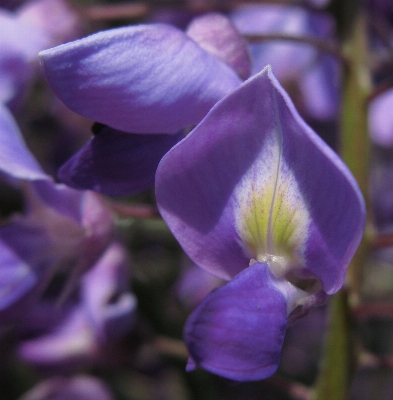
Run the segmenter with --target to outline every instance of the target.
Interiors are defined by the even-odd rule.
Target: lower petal
[[[278,288],[281,284],[271,273],[266,263],[255,263],[240,273],[227,284],[211,293],[197,308],[188,319],[185,329],[185,337],[191,357],[187,370],[191,370],[198,366],[223,377],[238,381],[250,381],[263,379],[272,375],[278,367],[287,324],[287,300],[283,292]]]

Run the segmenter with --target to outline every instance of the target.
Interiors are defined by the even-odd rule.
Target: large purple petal
[[[129,134],[105,127],[84,146],[84,147],[62,166],[59,172],[59,178],[68,185],[77,189],[89,189],[109,195],[127,195],[137,193],[153,186],[156,169],[161,159],[167,151],[183,138],[183,132],[173,135],[157,134],[153,135]]]
[[[43,179],[43,180],[50,179],[48,175],[45,174],[26,146],[21,133],[12,115],[6,107],[0,105],[0,171],[1,171],[12,177],[20,179],[32,180]]]
[[[215,106],[201,123],[183,140],[166,154],[159,165],[156,176],[156,197],[161,214],[184,249],[193,260],[208,271],[224,279],[229,279],[248,266],[249,260],[269,261],[277,276],[282,277],[291,272],[301,279],[318,278],[325,292],[332,293],[340,288],[344,280],[346,268],[356,249],[363,233],[365,215],[364,202],[354,178],[339,158],[301,119],[289,98],[268,68],[251,78]],[[283,261],[276,264],[274,256]]]
[[[234,70],[214,56],[205,51],[180,30],[169,25],[161,24],[131,26],[105,31],[40,53],[43,69],[48,82],[58,97],[72,110],[86,117],[126,132],[143,133],[175,133],[189,125],[197,123],[218,100],[239,85],[240,80]]]
[[[264,379],[273,374],[278,367],[287,324],[287,301],[283,293],[277,288],[275,283],[276,279],[270,272],[267,264],[255,263],[235,277],[227,284],[211,293],[197,308],[191,315],[187,321],[185,329],[185,339],[192,359],[189,365],[193,369],[193,363],[209,371],[227,378],[239,381]]]

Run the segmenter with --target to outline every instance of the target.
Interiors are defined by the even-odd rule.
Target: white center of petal
[[[285,277],[289,271],[301,269],[303,263],[303,251],[308,235],[311,218],[305,201],[301,193],[294,174],[282,158],[281,132],[278,130],[269,135],[258,157],[236,188],[235,193],[235,225],[243,246],[248,257],[268,264],[273,274],[279,278]]]

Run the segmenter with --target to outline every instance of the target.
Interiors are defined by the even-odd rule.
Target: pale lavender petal
[[[178,280],[174,288],[175,294],[176,297],[182,306],[187,310],[192,310],[214,289],[222,285],[225,282],[208,273],[193,263],[185,268]]]
[[[229,279],[248,266],[250,259],[263,261],[273,255],[290,259],[283,270],[275,270],[276,276],[283,276],[291,270],[300,279],[318,279],[326,293],[336,292],[343,283],[347,267],[362,237],[365,218],[364,202],[355,180],[339,158],[300,118],[289,98],[272,74],[269,68],[251,78],[215,106],[201,123],[184,139],[164,156],[158,168],[156,176],[156,195],[160,212],[177,239],[193,261],[208,271],[224,279]]]
[[[393,147],[393,119],[391,110],[393,105],[393,90],[391,89],[380,95],[371,102],[369,110],[369,128],[372,140],[379,145],[389,147]]]
[[[32,208],[33,215],[38,205],[42,204],[41,208],[47,213],[51,212],[53,215],[48,220],[53,222],[60,221],[53,225],[52,231],[60,236],[63,231],[63,244],[66,245],[66,238],[78,238],[78,262],[79,272],[82,272],[94,264],[107,246],[112,240],[114,236],[113,214],[98,194],[88,191],[78,191],[61,184],[54,184],[51,182],[35,182],[32,186],[32,190],[29,197],[30,201],[26,204]],[[75,233],[79,230],[79,234]]]
[[[158,24],[132,26],[105,31],[40,53],[43,70],[47,80],[56,95],[71,109],[81,115],[125,132],[142,133],[175,133],[188,126],[197,123],[216,102],[239,85],[240,80],[234,70],[214,56],[204,50],[180,30],[169,25]]]
[[[339,109],[340,86],[339,66],[337,60],[330,56],[321,56],[307,71],[301,78],[299,84],[302,91],[304,105],[307,111],[308,116],[313,118],[325,120],[337,118]]]
[[[19,52],[26,62],[29,62],[38,59],[38,52],[44,49],[51,44],[49,36],[44,30],[40,29],[36,26],[18,18],[17,14],[15,13],[0,9],[0,56],[2,56],[2,52],[8,49],[13,49]]]
[[[80,35],[82,30],[82,23],[75,9],[65,0],[34,0],[28,2],[20,7],[17,11],[18,20],[36,27],[36,30],[41,30],[49,36],[51,41],[51,46],[69,41],[74,39]]]
[[[245,40],[235,28],[227,17],[222,14],[216,13],[209,13],[193,19],[186,31],[187,35],[197,42],[203,49],[216,56],[234,68],[243,79],[247,79],[250,75],[251,71],[251,63]]]
[[[0,8],[0,72],[1,76],[0,85],[0,102],[12,104],[17,103],[18,98],[26,87],[34,71],[38,64],[38,52],[50,46],[51,42],[46,32],[18,18],[17,14]]]
[[[27,148],[21,133],[12,115],[6,107],[0,105],[0,170],[12,177],[20,179],[33,180],[43,179],[44,180],[51,179],[41,168],[33,156]]]
[[[32,221],[16,216],[0,229],[0,260],[0,320],[2,324],[10,321],[17,320],[22,315],[33,305],[46,286],[57,264],[57,256],[50,233],[46,231],[42,225],[36,224]]]
[[[84,147],[62,166],[59,172],[59,179],[68,185],[77,189],[88,189],[108,195],[130,195],[148,189],[154,185],[155,173],[159,162],[167,151],[183,138],[183,132],[174,135],[156,134],[146,135],[126,133],[114,130],[105,126],[101,131],[88,142]]]
[[[34,266],[29,265],[29,260],[25,260],[4,242],[0,241],[0,259],[1,263],[0,274],[0,320],[2,324],[17,319],[20,315],[22,309],[26,312],[26,308],[32,301],[39,277],[34,270]]]
[[[53,330],[43,335],[22,341],[18,348],[18,356],[23,360],[38,367],[45,368],[68,368],[83,365],[89,365],[97,356],[98,344],[95,337],[93,329],[87,319],[85,314],[81,308],[75,308],[64,320],[59,326],[53,327]]]
[[[98,336],[102,342],[115,339],[122,336],[131,329],[136,307],[136,298],[129,290],[129,276],[128,272],[129,264],[129,258],[124,248],[118,243],[113,243],[106,251],[93,268],[84,275],[82,282],[82,297],[87,313],[91,320]]]
[[[193,363],[211,372],[236,381],[248,381],[264,379],[272,375],[278,367],[287,324],[287,301],[282,292],[276,288],[275,278],[270,272],[267,264],[255,263],[234,278],[224,286],[211,293],[197,308],[188,319],[185,328],[185,338],[192,360],[188,369],[193,369]]]

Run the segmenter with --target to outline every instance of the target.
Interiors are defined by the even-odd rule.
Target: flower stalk
[[[368,49],[366,33],[367,25],[365,14],[359,6],[355,13],[352,25],[349,34],[343,44],[343,53],[347,61],[344,66],[342,101],[342,111],[340,125],[340,155],[355,177],[366,200],[366,206],[368,217],[370,209],[368,191],[369,149],[367,114],[368,97],[371,90],[371,82],[367,59]],[[349,267],[346,281],[347,291],[342,290],[333,297],[329,305],[329,324],[326,337],[321,371],[316,385],[315,400],[347,399],[355,357],[352,340],[350,313],[350,307],[355,306],[360,302],[361,270],[368,252],[368,235],[366,227],[366,233]]]

